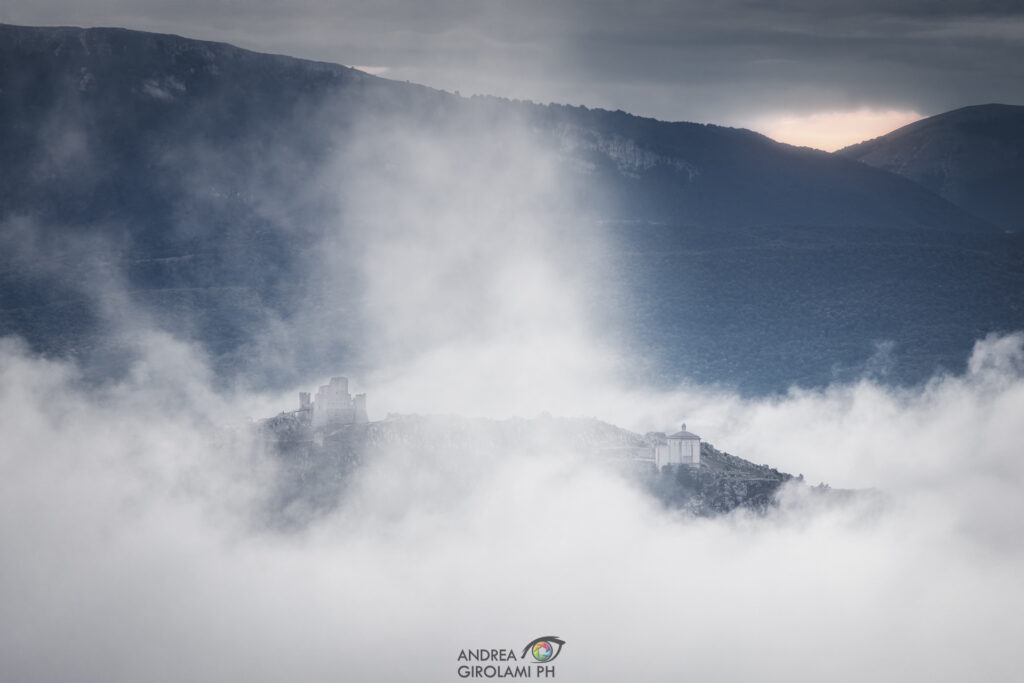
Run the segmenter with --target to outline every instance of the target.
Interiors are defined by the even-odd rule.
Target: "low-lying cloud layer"
[[[688,519],[659,507],[630,481],[599,463],[549,451],[497,459],[482,452],[472,463],[395,452],[367,464],[337,510],[299,533],[269,531],[261,512],[276,464],[252,449],[238,420],[257,406],[251,398],[216,394],[185,346],[157,336],[144,341],[149,352],[125,381],[100,389],[79,386],[73,366],[39,359],[9,340],[0,349],[0,430],[6,442],[0,457],[0,544],[2,548],[0,657],[11,680],[327,680],[456,680],[456,656],[463,647],[520,647],[533,637],[554,632],[568,641],[557,668],[566,680],[678,679],[865,680],[907,675],[935,680],[1012,680],[1018,671],[1023,562],[1019,492],[1024,473],[1017,451],[1024,429],[1014,417],[1024,408],[1024,338],[1018,335],[979,343],[966,376],[941,378],[919,392],[896,391],[867,382],[754,403],[691,388],[686,394],[634,395],[635,401],[690,407],[695,427],[738,455],[884,489],[889,502],[820,506],[793,488],[767,518]]]

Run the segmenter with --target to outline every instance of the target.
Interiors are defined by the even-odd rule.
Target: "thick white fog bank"
[[[463,648],[517,648],[539,635],[558,635],[567,642],[556,663],[558,680],[1016,680],[1021,666],[1024,555],[1020,540],[1023,425],[1013,418],[1024,408],[1022,337],[992,338],[979,343],[965,376],[937,379],[921,392],[896,391],[865,382],[768,401],[747,401],[717,393],[631,394],[625,418],[647,419],[660,409],[691,414],[721,448],[786,469],[819,473],[886,490],[890,501],[821,506],[795,488],[766,519],[737,515],[710,520],[690,519],[658,507],[636,484],[602,465],[550,451],[505,457],[482,452],[473,460],[395,452],[365,464],[338,509],[301,532],[270,531],[263,503],[275,476],[274,461],[253,453],[244,429],[219,429],[261,405],[262,398],[217,394],[190,349],[159,335],[144,340],[150,351],[120,384],[99,389],[77,386],[73,366],[39,359],[11,340],[0,346],[0,655],[5,680],[458,680],[456,657]]]

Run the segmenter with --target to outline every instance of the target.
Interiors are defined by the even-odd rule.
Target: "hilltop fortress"
[[[335,376],[326,384],[319,387],[314,397],[308,392],[299,392],[299,405],[297,410],[283,412],[276,417],[261,422],[283,441],[312,443],[321,448],[326,440],[344,438],[345,427],[369,424],[365,393],[353,395],[349,392],[348,377]],[[608,435],[615,445],[594,448],[594,443],[587,449],[603,455],[613,455],[652,464],[660,471],[667,466],[701,468],[701,437],[686,430],[685,422],[680,431],[666,436],[663,432],[651,432],[639,442],[621,443],[621,435]]]
[[[348,387],[348,377],[332,377],[328,384],[320,386],[313,401],[309,392],[299,392],[299,416],[307,419],[309,424],[315,429],[350,424],[363,424],[368,422],[366,406],[366,394],[350,395]]]

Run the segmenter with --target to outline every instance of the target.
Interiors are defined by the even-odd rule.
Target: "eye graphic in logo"
[[[544,636],[531,641],[524,649],[520,658],[526,658],[528,651],[537,662],[548,663],[552,661],[558,656],[565,641],[555,636]]]

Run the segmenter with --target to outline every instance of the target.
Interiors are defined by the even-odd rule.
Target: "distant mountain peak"
[[[1024,230],[1024,127],[1024,106],[992,103],[965,107],[917,121],[880,137],[847,147],[835,153],[903,176],[923,186],[962,208],[1008,231]]]

